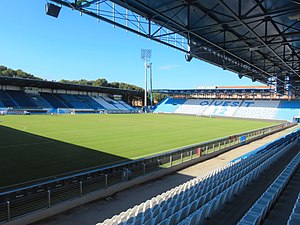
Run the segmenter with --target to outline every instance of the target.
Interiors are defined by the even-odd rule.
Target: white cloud
[[[159,69],[162,70],[169,70],[181,67],[181,65],[162,65],[164,66],[160,66]]]

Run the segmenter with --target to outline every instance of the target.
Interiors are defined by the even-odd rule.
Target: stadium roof
[[[69,0],[50,0],[52,1],[82,12],[138,34],[181,50],[187,53],[186,57],[188,61],[195,57],[236,73],[241,77],[246,76],[255,81],[266,83],[275,77],[281,87],[290,82],[294,88],[300,89],[300,57],[299,53],[300,47],[300,0],[208,0],[204,1],[196,0],[162,0],[158,1],[140,0],[87,0],[83,1]]]
[[[128,94],[136,96],[142,96],[142,92],[141,92],[134,90],[127,90],[115,88],[106,87],[102,87],[86,85],[71,84],[58,82],[41,80],[18,78],[6,77],[0,76],[0,85],[11,85],[23,87],[33,87],[42,88],[57,89],[68,90],[81,91],[94,92],[103,93],[114,94],[119,95]]]
[[[273,89],[269,87],[268,89],[256,88],[231,88],[229,89],[225,88],[199,89],[172,89],[174,90],[168,89],[156,89],[152,91],[155,93],[159,93],[171,95],[187,95],[200,94],[204,95],[217,94],[228,94],[226,95],[235,94],[262,94],[270,94],[274,93],[274,89]]]

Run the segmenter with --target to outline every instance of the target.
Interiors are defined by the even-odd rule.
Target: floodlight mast
[[[144,90],[145,88],[144,97],[144,107],[147,108],[147,76],[148,62],[150,61],[152,53],[152,50],[150,49],[141,49],[141,58],[144,62],[145,71],[144,72],[145,86]],[[152,82],[151,83],[152,85]],[[152,87],[151,88],[152,90]]]
[[[150,102],[151,110],[153,105],[153,101],[152,86],[152,63],[149,64],[150,72]]]

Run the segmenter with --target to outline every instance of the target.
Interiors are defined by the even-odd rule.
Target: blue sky
[[[45,15],[45,1],[30,0],[22,1],[1,0],[0,11],[0,64],[16,69],[20,69],[49,80],[72,79],[90,79],[105,78],[110,82],[114,81],[131,83],[140,86],[144,85],[144,65],[140,58],[140,52],[142,48],[152,49],[153,76],[153,88],[167,88],[171,89],[186,88],[194,88],[198,86],[243,85],[258,85],[247,78],[239,79],[235,74],[204,62],[194,59],[190,62],[185,61],[184,54],[176,50],[127,32],[104,22],[97,23],[96,19],[84,15],[80,16],[78,12],[63,7],[58,19]]]

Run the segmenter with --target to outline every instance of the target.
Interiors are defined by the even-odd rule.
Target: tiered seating
[[[57,108],[69,108],[68,106],[64,104],[61,100],[54,95],[50,93],[40,93],[42,97],[52,105],[52,107]]]
[[[77,95],[77,98],[81,100],[81,101],[85,101],[89,106],[90,104],[90,107],[97,110],[100,109],[102,110],[105,109],[102,105],[95,101],[92,97],[85,95]]]
[[[62,100],[65,104],[71,108],[80,109],[93,109],[85,100],[81,101],[76,95],[66,94],[56,94],[56,96]]]
[[[106,109],[109,110],[117,110],[117,108],[112,104],[108,103],[105,99],[100,96],[96,97],[98,98],[92,98]]]
[[[123,101],[121,100],[118,101],[118,102],[123,105],[123,106],[129,110],[134,110],[134,108]]]
[[[256,100],[245,100],[241,106],[238,109],[234,115],[236,117],[249,118],[268,119],[275,119],[276,114],[278,106],[280,102],[281,101],[276,100],[272,101]]]
[[[201,177],[193,179],[169,191],[151,199],[103,222],[102,224],[122,224],[141,225],[139,224],[152,225],[156,224],[165,225],[177,224],[184,225],[188,224],[191,225],[201,224],[205,218],[210,217],[215,213],[220,210],[224,204],[232,199],[234,195],[240,193],[245,186],[258,176],[261,172],[269,167],[273,163],[279,159],[282,155],[287,153],[296,140],[299,132],[288,135],[277,141],[269,148],[263,149],[258,153],[247,158],[234,163],[230,163]]]
[[[288,221],[288,225],[299,225],[300,223],[300,191],[298,197],[294,206],[291,214]]]
[[[109,102],[112,104],[117,108],[121,110],[129,110],[122,104],[118,102],[120,101],[113,100],[111,98]],[[108,101],[106,97],[105,99],[107,101]]]
[[[154,112],[157,113],[172,113],[186,101],[186,99],[180,99],[170,98],[166,98],[163,103],[158,105],[156,108]]]
[[[0,89],[0,101],[4,107],[17,107],[17,105],[12,99],[6,92],[7,91],[1,91]]]
[[[180,105],[175,111],[174,113],[185,114],[191,114],[198,115],[202,115],[204,111],[208,108],[212,101],[213,100],[193,99],[189,99],[185,101],[184,104]]]
[[[255,203],[245,215],[239,223],[240,225],[249,224],[260,224],[264,219],[271,208],[273,206],[292,176],[298,167],[300,163],[300,154],[299,152],[284,170],[272,184]],[[298,219],[299,223],[300,221],[300,217]]]
[[[49,109],[53,108],[68,109],[73,109],[82,110],[82,112],[94,112],[94,110],[119,110],[126,111],[134,109],[123,101],[119,101],[113,100],[107,97],[101,97],[93,98],[87,95],[58,94],[46,93],[36,93],[38,94],[31,93],[27,93],[20,91],[11,91],[13,90],[6,91],[0,90],[0,108],[26,109]]]
[[[210,116],[210,115],[219,116],[233,116],[238,108],[242,103],[244,101],[238,100],[214,100],[210,105],[203,113],[203,115]]]
[[[31,99],[37,106],[39,108],[52,108],[52,107],[43,97],[38,94],[33,94],[31,93],[27,95],[31,98]]]
[[[281,120],[287,120],[291,121],[292,120],[294,116],[300,115],[300,100],[294,100],[290,101],[281,101],[281,103],[279,105],[275,118]]]
[[[239,100],[221,100],[217,99],[213,100],[203,99],[184,99],[166,98],[160,103],[155,107],[154,113],[167,113],[190,114],[194,115],[217,116],[224,116],[245,118],[264,119],[270,119],[287,120],[292,121],[295,116],[300,116],[300,100],[290,100],[292,101],[284,100]]]
[[[19,107],[24,108],[36,108],[37,106],[31,99],[31,98],[24,93],[25,92],[17,91],[6,91],[9,96],[17,103]]]

